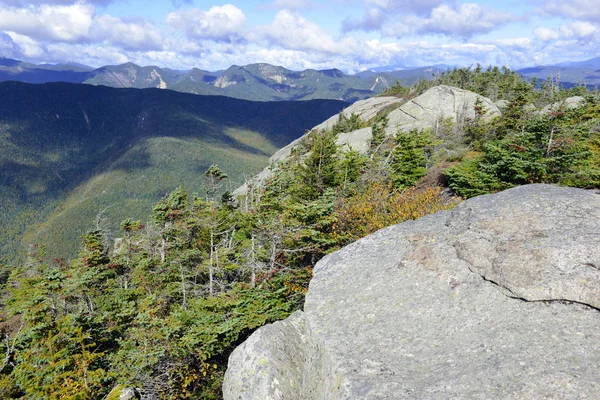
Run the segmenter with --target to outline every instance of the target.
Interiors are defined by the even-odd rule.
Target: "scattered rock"
[[[567,399],[600,398],[600,290],[600,195],[596,192],[542,185],[529,185],[465,201],[453,209],[384,229],[326,257],[316,265],[303,312],[298,312],[288,319],[259,329],[231,355],[223,387],[225,400],[268,399],[518,399]]]

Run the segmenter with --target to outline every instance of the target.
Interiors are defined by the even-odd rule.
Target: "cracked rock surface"
[[[224,383],[224,399],[286,399],[599,399],[600,393],[600,197],[597,192],[543,185],[529,185],[465,201],[454,209],[384,229],[324,258],[316,266],[303,312],[298,312],[286,320],[259,329],[231,355]]]
[[[490,118],[501,114],[497,105],[487,98],[466,90],[444,85],[440,85],[432,88],[388,114],[389,122],[386,131],[387,135],[393,135],[400,129],[407,131],[414,129],[435,128],[444,119],[448,118],[457,123],[462,124],[467,120],[475,117],[474,103],[479,99],[488,112],[484,118]]]

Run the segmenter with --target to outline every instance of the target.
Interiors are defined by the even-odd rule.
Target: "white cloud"
[[[343,44],[335,41],[330,35],[323,31],[319,25],[307,20],[298,14],[286,10],[282,10],[277,13],[271,25],[257,29],[258,35],[257,39],[262,38],[266,39],[269,43],[278,45],[285,49],[307,51],[313,51],[329,53],[336,53],[345,48]]]
[[[405,18],[399,23],[386,25],[383,29],[383,33],[389,36],[398,36],[408,34],[441,34],[466,38],[470,37],[476,34],[481,34],[490,32],[505,24],[518,19],[517,17],[511,14],[486,9],[475,3],[464,3],[458,8],[453,8],[445,4],[433,9],[430,16],[426,18],[411,16]]]
[[[147,21],[141,20],[125,22],[118,18],[113,17],[109,15],[104,15],[95,19],[92,34],[94,40],[101,41],[105,41],[111,44],[119,45],[125,49],[134,50],[157,50],[162,49],[162,45],[163,39],[160,30]]]
[[[583,22],[577,21],[568,25],[560,27],[560,31],[563,37],[568,38],[584,39],[589,38],[593,36],[599,32],[598,28],[594,25],[588,22]]]
[[[551,43],[557,44],[560,43],[568,47],[569,43],[576,43],[579,45],[600,44],[600,30],[595,25],[588,22],[580,21],[577,21],[561,26],[557,29],[551,29],[544,27],[539,27],[534,30],[535,37],[546,44]]]
[[[491,42],[492,43],[502,47],[508,47],[513,48],[526,49],[531,47],[531,40],[528,38],[506,38],[504,39],[498,39]]]
[[[0,32],[0,58],[16,58],[20,57],[22,53],[21,49],[7,33]]]
[[[81,3],[67,6],[59,6],[43,5],[37,8],[31,7],[19,9],[15,8],[7,8],[0,5],[0,30],[7,31],[11,31],[21,35],[25,35],[33,39],[42,40],[52,40],[70,42],[76,42],[88,37],[92,24],[94,11],[92,6]]]
[[[366,32],[379,30],[387,19],[387,15],[383,11],[378,8],[371,8],[366,10],[365,14],[362,18],[358,19],[352,19],[348,18],[342,21],[342,31],[346,32],[358,30],[366,31]]]
[[[560,37],[559,33],[551,29],[544,27],[537,27],[533,32],[535,37],[540,40],[543,41],[557,40]]]
[[[547,0],[538,12],[544,15],[549,15],[563,17],[568,17],[581,20],[600,22],[600,8],[597,0],[571,0],[567,1],[561,0]]]
[[[231,4],[227,4],[222,6],[215,6],[206,11],[197,8],[186,11],[182,11],[172,12],[167,15],[167,23],[174,29],[184,31],[190,39],[208,39],[217,41],[234,42],[243,41],[246,24],[246,17],[242,10]]]
[[[17,44],[20,51],[20,56],[27,58],[33,58],[42,57],[46,52],[42,46],[37,42],[29,37],[13,32],[7,32],[13,41],[13,42]]]

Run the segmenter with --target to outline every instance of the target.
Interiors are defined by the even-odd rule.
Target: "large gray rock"
[[[353,104],[342,111],[344,117],[349,118],[354,114],[359,116],[362,121],[369,121],[384,110],[397,107],[401,103],[405,102],[405,100],[397,97],[385,96],[383,97],[375,97],[353,103]],[[312,130],[327,130],[332,128],[339,120],[339,115],[335,115],[322,123],[314,127]]]
[[[343,110],[342,114],[347,118],[351,117],[353,114],[358,115],[361,120],[365,121],[369,121],[380,113],[395,107],[405,101],[400,98],[388,96],[376,97],[356,102]],[[269,160],[269,165],[253,178],[252,185],[259,186],[274,173],[272,169],[289,157],[292,151],[306,135],[304,135],[277,151]],[[364,149],[372,135],[366,135],[367,130],[361,130],[356,133],[343,134],[339,136],[347,135],[337,142],[342,145],[349,144],[344,148]],[[309,131],[318,131],[331,129],[339,121],[339,114],[337,114],[313,128]],[[235,197],[243,195],[247,192],[248,188],[246,183],[235,190],[233,194]],[[360,141],[356,138],[361,138]]]
[[[359,101],[346,108],[341,112],[347,119],[354,114],[359,116],[361,120],[368,121],[384,110],[395,106],[404,100],[396,97],[375,97]],[[305,135],[292,142],[275,153],[269,160],[270,164],[275,164],[280,162],[290,156],[292,150]],[[339,114],[336,114],[317,126],[313,127],[310,131],[330,130],[339,120]]]
[[[231,355],[223,389],[226,400],[259,399],[565,399],[600,399],[600,289],[600,195],[595,192],[541,185],[531,185],[465,201],[454,209],[384,229],[324,258],[316,266],[303,312],[298,312],[288,319],[259,329]]]
[[[387,135],[393,135],[399,130],[409,131],[415,129],[436,128],[444,119],[449,118],[454,122],[462,123],[476,115],[474,107],[476,100],[480,100],[488,112],[484,118],[490,118],[501,115],[499,108],[489,99],[469,91],[449,86],[441,85],[432,88],[388,114],[389,122],[386,131]]]
[[[497,106],[500,111],[504,111],[510,104],[511,103],[507,100],[502,99],[497,101],[494,104]]]
[[[541,111],[542,114],[547,114],[561,110],[566,110],[578,108],[584,105],[586,101],[584,97],[580,96],[575,96],[564,99],[566,100],[553,103],[544,107]]]
[[[348,151],[352,150],[357,151],[362,154],[366,154],[368,152],[372,138],[372,129],[373,128],[369,127],[346,133],[342,133],[337,137],[336,143],[342,151]]]

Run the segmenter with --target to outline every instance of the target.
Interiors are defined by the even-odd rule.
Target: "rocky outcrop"
[[[349,118],[354,114],[359,116],[362,121],[368,121],[388,109],[393,108],[405,101],[396,97],[384,97],[371,98],[359,101],[354,103],[342,111],[344,117]],[[253,178],[254,184],[259,186],[272,175],[273,168],[290,156],[292,151],[306,135],[304,135],[277,151],[269,160],[269,166],[262,171]],[[362,130],[358,133],[341,134],[337,144],[343,145],[348,144],[346,148],[363,149],[367,146],[364,141],[368,141],[372,137],[370,128],[367,130]],[[310,131],[330,130],[339,120],[339,114],[336,114],[320,124],[312,128]],[[234,196],[239,196],[247,193],[247,185],[245,184],[233,191]],[[361,138],[359,143],[356,138]]]
[[[376,97],[365,100],[359,101],[344,109],[342,113],[347,118],[354,114],[358,115],[363,121],[368,121],[381,114],[393,110],[387,114],[389,119],[386,131],[387,135],[394,135],[400,130],[408,131],[412,129],[436,128],[444,119],[449,118],[455,122],[462,123],[468,118],[475,118],[474,105],[478,98],[488,111],[485,118],[491,118],[501,114],[499,109],[491,100],[472,92],[448,86],[441,85],[432,88],[416,98],[407,102],[402,99],[394,97]],[[368,150],[372,135],[372,128],[366,128],[354,132],[340,133],[337,143],[347,150],[353,149],[365,154]],[[270,165],[254,177],[254,184],[259,186],[272,175],[272,169],[291,155],[292,150],[306,136],[303,136],[276,152],[269,160]],[[335,115],[310,130],[315,131],[331,129],[339,121],[339,115]],[[241,196],[247,192],[247,185],[245,184],[234,191],[234,196]]]
[[[444,85],[440,85],[432,88],[416,98],[408,102],[388,115],[389,121],[386,131],[388,135],[393,135],[399,130],[409,131],[415,129],[434,128],[444,120],[448,118],[457,123],[464,123],[467,119],[476,117],[474,105],[478,99],[487,110],[486,119],[501,115],[499,108],[489,99],[472,92]]]
[[[499,100],[494,103],[498,108],[500,111],[504,111],[510,104],[511,103],[507,100],[502,99],[500,100]]]
[[[384,229],[324,258],[316,265],[304,309],[286,320],[259,329],[231,355],[223,389],[226,400],[267,399],[561,399],[600,398],[600,289],[600,195],[596,192],[542,185],[530,185],[465,201],[454,209]]]
[[[562,110],[566,110],[578,108],[584,105],[585,101],[586,101],[584,97],[580,96],[575,96],[564,99],[566,100],[561,101],[548,105],[541,110],[541,114],[547,114],[558,111]]]
[[[353,103],[352,105],[344,109],[342,113],[344,117],[349,118],[354,114],[359,116],[361,120],[365,121],[365,122],[370,120],[385,110],[396,107],[406,101],[397,97],[385,96],[383,97],[375,97]],[[327,130],[332,128],[339,121],[339,115],[335,115],[322,123],[314,127],[312,130]]]

